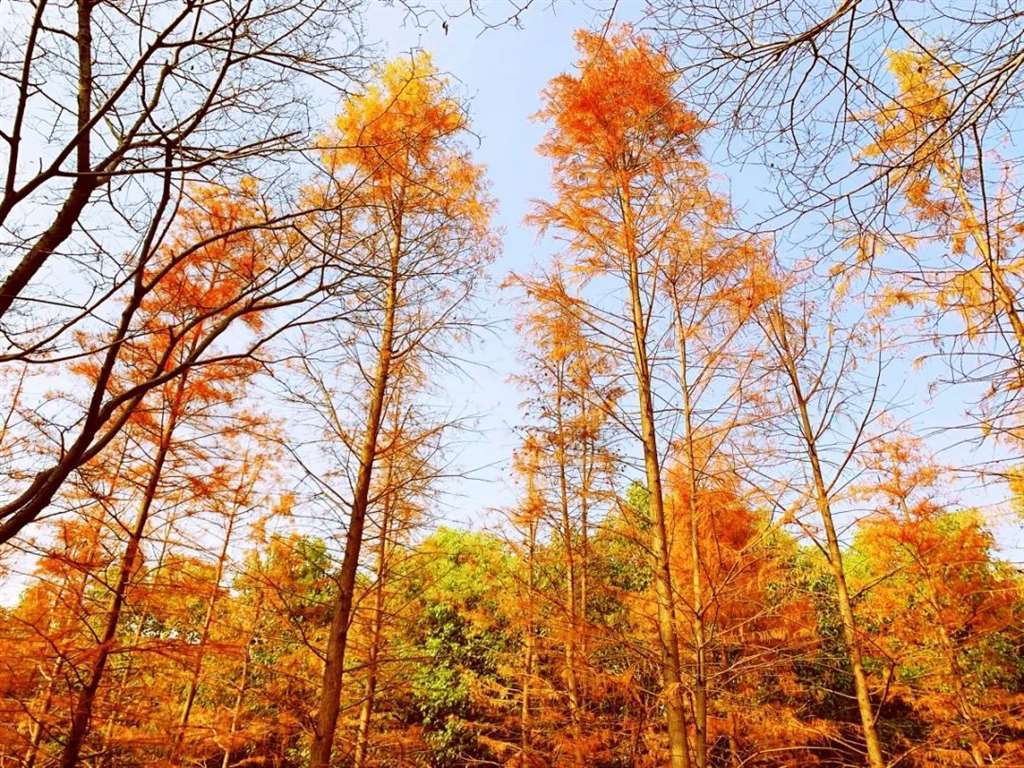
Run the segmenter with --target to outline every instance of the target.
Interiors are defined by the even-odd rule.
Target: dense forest
[[[404,768],[577,768],[1024,767],[1024,572],[1019,557],[1024,511],[1024,212],[1018,149],[1024,122],[1024,15],[1003,4],[848,0],[797,4],[663,0],[596,6],[533,107],[548,177],[520,226],[546,246],[508,261],[498,198],[479,155],[471,95],[424,49],[383,56],[365,5],[357,0],[13,0],[0,9],[0,167],[0,768]],[[489,394],[474,356],[494,342],[516,346],[514,448],[493,473],[479,475],[472,454],[487,439],[460,400]],[[513,37],[572,2],[385,2],[409,27]],[[760,210],[736,201],[757,185]],[[330,103],[332,119],[319,119],[314,100]]]

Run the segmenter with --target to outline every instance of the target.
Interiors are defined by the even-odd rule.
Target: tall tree
[[[364,664],[365,676],[353,755],[353,768],[364,768],[370,758],[373,719],[378,706],[379,688],[388,681],[384,674],[386,666],[392,660],[389,650],[393,646],[401,604],[395,595],[402,589],[397,577],[405,548],[410,546],[412,538],[425,521],[428,506],[435,500],[438,482],[447,469],[442,452],[452,424],[433,421],[416,402],[424,386],[420,373],[407,368],[396,376],[380,440],[380,451],[368,511],[375,528],[373,579],[368,587],[370,604],[366,633],[368,637]]]
[[[676,475],[684,474],[688,488],[682,497],[691,506],[687,509],[690,570],[688,613],[693,636],[693,706],[696,766],[704,768],[708,761],[709,638],[715,631],[706,625],[714,620],[714,595],[706,594],[702,543],[705,539],[697,506],[706,485],[715,486],[715,472],[722,469],[739,423],[752,417],[751,406],[757,399],[753,377],[754,344],[749,331],[753,313],[765,298],[766,253],[754,237],[731,235],[725,230],[734,220],[727,201],[707,188],[708,182],[695,173],[690,194],[692,215],[679,222],[673,235],[670,256],[665,262],[662,291],[670,308],[676,352],[682,434],[677,455]]]
[[[875,644],[890,656],[897,678],[894,686],[911,688],[910,697],[935,723],[932,740],[935,750],[961,745],[975,767],[991,764],[994,750],[1006,749],[1002,735],[985,727],[1008,703],[998,682],[1002,666],[997,639],[1015,623],[1016,585],[991,557],[992,539],[976,510],[952,511],[944,500],[939,480],[949,473],[926,454],[920,440],[899,434],[876,442],[861,459],[866,471],[860,490],[876,511],[859,528],[855,545],[861,560],[853,570],[856,583],[872,585],[861,611],[876,635]],[[984,695],[978,691],[979,660],[992,681]]]
[[[576,764],[584,762],[585,669],[587,665],[587,581],[589,550],[589,531],[599,507],[601,474],[607,475],[611,462],[605,429],[619,392],[607,379],[614,365],[607,354],[587,341],[579,317],[573,312],[564,274],[559,268],[535,278],[512,277],[509,282],[523,290],[521,317],[517,326],[526,343],[523,357],[528,370],[515,378],[530,396],[525,405],[529,422],[528,449],[531,455],[527,485],[533,488],[529,495],[542,498],[537,482],[544,476],[556,499],[549,506],[555,511],[553,525],[560,533],[565,579],[563,643],[565,686],[573,736],[572,747]]]
[[[513,525],[523,533],[522,552],[520,558],[525,560],[525,582],[521,586],[523,593],[521,599],[525,609],[520,712],[520,765],[525,766],[530,764],[533,747],[534,713],[536,706],[533,700],[537,662],[538,615],[536,601],[538,586],[537,552],[539,543],[538,535],[541,521],[546,513],[546,501],[543,494],[544,481],[540,466],[541,448],[534,437],[527,435],[521,447],[516,453],[514,467],[523,484],[523,496],[512,517]]]
[[[604,35],[581,31],[576,38],[580,56],[576,74],[559,76],[549,84],[539,116],[552,125],[539,150],[553,161],[555,199],[539,206],[534,221],[565,239],[573,261],[572,268],[585,280],[614,279],[621,287],[622,310],[606,315],[614,330],[606,338],[629,338],[628,358],[638,399],[637,435],[641,448],[651,516],[651,550],[656,563],[655,576],[664,686],[672,766],[680,768],[690,763],[685,711],[684,679],[678,639],[676,591],[669,563],[669,540],[662,488],[663,439],[659,439],[655,366],[658,343],[657,319],[663,272],[679,228],[704,206],[706,172],[700,159],[697,141],[703,123],[674,96],[676,79],[664,55],[626,28]]]
[[[861,388],[855,376],[861,327],[840,329],[838,321],[825,320],[812,303],[799,295],[793,305],[782,292],[765,302],[758,316],[769,352],[769,367],[774,369],[784,393],[779,399],[782,419],[795,439],[791,455],[804,467],[807,484],[802,497],[813,501],[824,535],[824,542],[818,544],[828,563],[832,575],[868,764],[873,768],[885,768],[885,763],[864,663],[864,638],[854,610],[854,596],[848,584],[842,543],[837,522],[851,462],[861,453],[868,438],[866,429],[877,417],[878,378]]]
[[[362,374],[355,387],[367,405],[362,425],[348,440],[356,465],[348,511],[347,527],[310,758],[310,768],[329,767],[338,717],[347,640],[365,524],[386,404],[402,377],[395,375],[401,368],[439,362],[439,353],[454,334],[470,330],[474,287],[491,253],[492,238],[488,230],[491,205],[484,188],[482,170],[473,163],[461,140],[468,128],[466,115],[425,53],[392,62],[377,70],[378,81],[345,104],[333,134],[323,139],[323,160],[331,180],[313,195],[350,195],[347,185],[354,181],[360,209],[342,236],[356,241],[370,275],[355,295],[359,305],[350,329],[339,329],[342,350]],[[349,429],[328,414],[328,426],[347,435]],[[335,242],[330,220],[324,222],[326,242]],[[337,413],[329,401],[323,407],[330,413]]]
[[[256,487],[261,475],[269,470],[270,459],[267,453],[254,454],[261,446],[251,444],[243,449],[240,462],[226,477],[215,479],[219,486],[210,500],[216,522],[223,526],[223,538],[215,556],[215,564],[208,589],[197,638],[190,661],[187,680],[182,694],[177,728],[168,757],[172,763],[177,760],[187,736],[189,724],[203,677],[205,662],[224,592],[231,547],[239,533],[247,513],[251,512],[260,501]]]
[[[251,362],[228,359],[172,378],[131,411],[129,433],[142,450],[138,466],[125,467],[125,471],[135,475],[140,488],[134,520],[126,525],[127,539],[109,590],[109,602],[101,623],[96,653],[90,662],[75,703],[69,732],[59,763],[66,768],[75,768],[92,718],[94,704],[114,646],[132,579],[136,576],[149,521],[167,491],[167,473],[174,464],[180,474],[198,481],[197,473],[209,459],[210,441],[206,435],[218,431],[223,438],[253,426],[253,421],[240,410],[247,382],[257,370]],[[215,248],[193,251],[190,258],[182,262],[171,252],[149,301],[144,305],[145,322],[122,354],[122,364],[108,385],[117,391],[130,390],[140,378],[152,376],[153,369],[167,370],[194,354],[196,345],[205,341],[204,326],[210,309],[218,305],[227,284],[259,269],[260,250],[250,238],[231,243],[231,248]],[[90,360],[75,365],[78,374],[93,378],[104,364]],[[235,216],[230,203],[217,213]]]

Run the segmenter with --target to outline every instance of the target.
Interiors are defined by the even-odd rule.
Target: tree
[[[715,631],[705,626],[715,613],[707,608],[716,598],[705,594],[701,520],[696,507],[708,484],[716,486],[715,469],[729,473],[728,461],[723,461],[739,422],[752,417],[750,405],[758,399],[752,378],[755,345],[747,334],[753,314],[765,298],[766,253],[755,238],[728,235],[724,229],[733,219],[726,200],[710,191],[695,169],[690,201],[691,215],[679,223],[672,236],[671,254],[664,266],[663,289],[671,312],[677,357],[682,431],[675,473],[685,475],[687,488],[681,497],[688,502],[690,579],[689,607],[694,659],[693,686],[696,766],[707,766],[708,672],[707,668],[708,638]]]
[[[877,125],[873,142],[862,151],[862,157],[887,165],[901,159],[890,179],[894,199],[903,199],[909,232],[901,238],[889,232],[871,238],[873,261],[887,246],[907,252],[914,264],[894,275],[893,284],[882,287],[883,300],[900,305],[924,303],[940,310],[931,323],[935,337],[953,354],[962,351],[967,359],[963,378],[986,382],[984,428],[1016,439],[1021,411],[1015,400],[1024,366],[1024,311],[1021,306],[1021,263],[1014,254],[1020,218],[1011,203],[1012,191],[1006,188],[1010,167],[1005,162],[1003,188],[994,190],[988,175],[994,173],[998,158],[986,158],[986,148],[976,126],[964,139],[968,146],[960,151],[952,137],[954,104],[950,95],[960,68],[931,52],[888,51],[888,67],[897,85],[896,98],[872,115]],[[943,333],[942,318],[955,313],[960,325],[956,334]],[[992,361],[979,366],[979,355]]]
[[[259,500],[256,496],[256,485],[261,475],[269,469],[270,459],[267,454],[252,455],[254,445],[244,449],[237,470],[222,481],[225,487],[211,499],[224,530],[223,539],[216,557],[215,566],[205,603],[200,626],[181,703],[176,735],[173,739],[168,758],[171,762],[176,761],[186,738],[190,720],[202,679],[204,664],[221,601],[224,597],[226,571],[229,560],[229,550],[247,512],[251,512]]]
[[[12,226],[6,246],[13,265],[0,286],[0,318],[8,319],[7,334],[14,350],[39,344],[32,322],[19,329],[7,315],[13,305],[23,310],[34,297],[24,293],[50,259],[70,260],[96,226],[93,218],[98,211],[134,219],[124,233],[132,244],[154,236],[184,195],[184,184],[198,180],[223,182],[250,164],[302,148],[309,135],[300,126],[305,77],[342,89],[359,65],[358,47],[344,53],[331,49],[332,31],[352,27],[354,4],[341,2],[312,7],[299,2],[238,10],[223,2],[203,7],[190,3],[168,14],[147,6],[116,14],[93,0],[81,0],[68,9],[46,2],[15,10],[9,30],[14,55],[4,58],[5,90],[12,106],[2,138],[9,148],[0,207],[0,226],[23,209],[44,203],[57,206],[57,214],[35,234]],[[119,263],[118,258],[98,249],[95,268],[85,272],[96,280],[94,297],[64,296],[67,314],[56,322],[73,325],[123,279],[104,278],[105,262]],[[149,203],[141,220],[129,212],[141,195]],[[42,122],[51,124],[49,136],[35,133]],[[129,271],[145,265],[127,263]],[[121,65],[105,66],[111,58]]]
[[[6,430],[3,438],[19,458],[6,469],[12,481],[0,511],[0,541],[8,541],[39,516],[73,472],[102,454],[131,420],[146,397],[197,369],[229,366],[256,367],[266,362],[266,347],[291,328],[325,319],[320,312],[325,291],[335,290],[353,267],[336,248],[329,257],[313,248],[297,230],[297,213],[275,215],[253,179],[243,179],[235,192],[205,186],[192,191],[192,204],[180,209],[172,227],[149,239],[140,265],[124,283],[125,292],[111,294],[109,303],[121,307],[115,317],[97,316],[98,327],[92,333],[79,329],[74,335],[75,351],[60,358],[63,365],[76,362],[92,369],[71,409],[66,399],[46,397],[41,404],[17,403],[19,429]],[[163,357],[151,357],[140,367],[132,349],[150,343],[152,307],[166,303],[170,292],[176,289],[163,281],[181,284],[199,265],[208,269],[198,284],[205,285],[205,293],[165,346]],[[210,267],[219,256],[237,260],[237,270],[217,272]],[[123,370],[133,370],[131,386],[123,386]],[[187,348],[188,354],[173,356],[172,351]],[[183,294],[181,300],[196,298]]]
[[[876,634],[875,644],[891,658],[898,677],[895,684],[909,687],[908,696],[935,724],[929,740],[937,752],[946,744],[963,747],[976,767],[991,764],[993,747],[1010,752],[1014,745],[999,744],[997,732],[986,729],[1006,700],[994,680],[1005,667],[995,640],[1015,623],[1016,583],[991,557],[992,539],[976,510],[951,511],[941,500],[940,479],[948,472],[924,454],[920,439],[898,435],[876,443],[862,460],[868,472],[861,491],[877,510],[860,526],[855,543],[860,559],[853,571],[857,583],[870,585],[861,613]],[[978,675],[988,675],[992,681],[983,696]]]
[[[394,641],[393,635],[400,631],[401,602],[397,598],[403,585],[394,583],[400,574],[403,551],[427,514],[426,508],[435,495],[437,482],[444,476],[442,453],[446,435],[454,425],[446,423],[433,424],[417,412],[415,401],[421,387],[407,371],[397,382],[381,437],[381,450],[369,510],[377,528],[373,582],[366,587],[372,594],[365,661],[366,672],[353,755],[353,768],[365,768],[371,745],[371,721],[378,703],[377,698],[386,663],[393,661],[388,652]]]
[[[519,330],[527,344],[526,361],[529,369],[517,379],[532,395],[526,405],[531,422],[524,450],[529,453],[527,479],[531,509],[547,518],[556,509],[554,525],[561,535],[560,557],[564,560],[565,583],[563,639],[567,701],[573,734],[572,747],[576,764],[584,763],[583,717],[586,709],[583,670],[586,665],[589,531],[600,501],[599,485],[600,473],[608,474],[613,462],[607,443],[605,428],[620,392],[606,380],[614,364],[604,352],[588,343],[579,319],[572,310],[564,275],[557,269],[551,274],[529,279],[513,276],[510,281],[524,291]],[[546,485],[555,490],[555,502],[545,502],[538,483],[542,476],[547,478]],[[536,520],[531,533],[536,547]]]
[[[512,524],[523,533],[521,560],[525,558],[525,584],[521,584],[522,594],[520,601],[525,607],[520,716],[520,765],[528,766],[533,749],[533,711],[535,707],[532,698],[537,666],[537,652],[538,618],[535,600],[538,587],[537,568],[538,535],[540,523],[546,512],[546,502],[543,496],[543,479],[540,463],[542,450],[536,439],[528,435],[514,458],[514,468],[524,484],[523,497],[513,514]]]
[[[169,380],[131,411],[127,433],[143,450],[139,464],[125,469],[140,484],[136,519],[128,526],[127,540],[114,577],[96,649],[75,704],[69,733],[59,763],[66,768],[75,768],[92,718],[93,708],[117,635],[130,584],[138,569],[141,548],[153,510],[166,492],[167,471],[176,463],[185,476],[198,480],[194,473],[210,459],[208,440],[196,436],[215,429],[222,440],[241,429],[254,429],[256,423],[240,408],[245,382],[257,371],[249,361],[229,360],[217,365],[211,364]],[[142,309],[146,317],[137,339],[126,347],[121,357],[122,364],[107,385],[116,392],[133,389],[140,377],[152,376],[152,371],[172,368],[195,353],[195,345],[206,341],[203,324],[211,307],[217,307],[230,274],[243,279],[258,269],[258,253],[247,239],[230,249],[220,248],[194,251],[187,261],[178,261],[172,253],[155,289]],[[75,366],[79,375],[91,378],[103,371],[103,362],[86,361]]]
[[[34,583],[22,596],[16,608],[6,618],[5,643],[22,650],[13,657],[23,659],[22,664],[7,668],[4,689],[9,697],[14,690],[23,704],[22,712],[12,710],[10,720],[12,727],[24,718],[28,723],[27,746],[12,733],[6,744],[16,744],[26,766],[36,765],[59,721],[59,709],[64,697],[62,681],[68,669],[93,641],[87,630],[92,614],[88,592],[94,576],[110,563],[105,548],[107,507],[105,503],[109,486],[98,483],[89,489],[93,504],[84,493],[81,517],[61,521],[50,544],[43,552],[37,564]]]
[[[356,178],[360,209],[344,236],[356,241],[371,275],[356,295],[359,306],[350,340],[343,331],[341,348],[359,367],[367,405],[362,426],[349,442],[357,464],[349,509],[347,530],[310,759],[310,768],[328,768],[338,719],[347,637],[368,504],[386,403],[401,380],[400,368],[425,365],[453,335],[470,330],[473,289],[491,253],[492,238],[488,230],[491,203],[486,194],[481,170],[473,164],[460,139],[467,129],[466,115],[424,53],[390,63],[378,71],[378,82],[346,103],[333,136],[323,139],[324,161],[331,179]],[[347,189],[331,181],[314,195],[349,194]],[[343,436],[348,431],[328,416],[328,424]],[[324,236],[334,242],[329,227]]]
[[[430,764],[439,768],[467,765],[502,756],[510,744],[487,733],[503,734],[500,724],[507,710],[504,699],[509,689],[504,673],[506,656],[516,648],[511,628],[513,623],[507,596],[515,593],[509,554],[500,538],[484,533],[462,532],[441,528],[417,548],[418,557],[408,563],[414,570],[407,582],[407,592],[418,604],[415,621],[410,628],[416,654],[422,661],[415,666],[411,680],[412,698],[424,727],[423,739],[430,750]]]
[[[606,321],[606,338],[619,345],[624,335],[630,341],[626,350],[639,402],[638,431],[652,516],[651,548],[656,564],[655,576],[671,760],[675,768],[689,765],[682,671],[676,625],[677,609],[669,558],[668,528],[665,516],[656,407],[656,387],[652,359],[657,343],[655,320],[665,264],[669,260],[676,233],[702,208],[705,173],[696,141],[703,125],[672,93],[676,80],[664,55],[626,28],[607,35],[585,32],[577,34],[578,74],[558,76],[549,84],[539,116],[552,125],[539,151],[553,161],[555,199],[539,206],[533,221],[563,238],[573,259],[572,268],[585,280],[618,280],[624,307],[621,315],[612,310]],[[576,312],[591,312],[584,321],[593,326],[597,313],[583,306]]]
[[[835,584],[836,598],[849,662],[868,764],[874,768],[884,768],[885,764],[864,665],[864,642],[854,610],[853,596],[848,584],[837,520],[850,462],[860,453],[867,438],[866,429],[877,416],[878,378],[864,385],[856,379],[858,327],[841,330],[831,318],[824,320],[809,300],[790,304],[781,284],[775,284],[778,292],[765,303],[759,317],[771,362],[785,396],[780,396],[779,411],[794,442],[793,455],[803,466],[807,484],[794,504],[798,509],[804,499],[812,500],[824,533],[824,543],[817,543],[828,563]]]

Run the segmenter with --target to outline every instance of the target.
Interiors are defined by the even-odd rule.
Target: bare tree
[[[8,148],[0,216],[5,235],[4,254],[9,269],[0,288],[0,312],[7,341],[14,350],[31,343],[35,302],[54,302],[72,316],[86,311],[134,266],[105,243],[134,250],[173,205],[188,181],[221,181],[309,146],[312,129],[306,105],[308,85],[315,80],[341,92],[361,63],[357,45],[335,51],[331,46],[336,30],[347,28],[346,42],[354,39],[356,3],[345,0],[241,3],[221,0],[122,7],[94,0],[80,0],[70,8],[44,1],[14,9],[4,57],[5,102],[14,105],[1,136]],[[42,268],[67,278],[77,262],[92,285],[85,292],[48,291],[33,283]],[[160,190],[169,175],[177,180],[169,200],[162,201]],[[56,212],[39,222],[28,213],[52,207]],[[11,309],[29,318],[28,326],[7,316]],[[112,231],[120,237],[111,238],[110,221],[124,224]]]
[[[879,355],[874,377],[864,381],[856,373],[860,357],[872,355],[870,332],[864,337],[865,327],[855,323],[840,324],[838,314],[827,315],[797,289],[792,298],[780,295],[768,301],[757,314],[767,347],[766,367],[779,381],[777,400],[779,418],[772,422],[773,443],[789,471],[798,468],[798,480],[784,483],[779,499],[788,499],[787,522],[796,522],[823,554],[832,575],[868,765],[872,768],[886,768],[876,722],[879,716],[873,701],[864,662],[865,644],[855,612],[855,596],[849,588],[844,563],[844,531],[840,523],[856,458],[860,455],[871,437],[870,427],[879,415],[879,385],[883,366]],[[806,505],[816,511],[821,527],[805,524],[800,513]]]

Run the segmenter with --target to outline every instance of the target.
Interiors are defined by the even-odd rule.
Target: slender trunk
[[[141,647],[142,636],[145,628],[145,621],[140,619],[137,623],[131,642],[128,646],[129,650],[113,695],[111,700],[122,701],[133,670],[133,651]],[[127,714],[124,707],[110,712],[103,733],[101,754],[97,763],[97,768],[104,768],[110,764],[113,750],[113,737],[119,714],[122,718]],[[173,526],[169,524],[166,529],[159,553],[153,568],[149,571],[149,578],[152,584],[157,584],[164,566],[164,560],[169,549]]]
[[[379,644],[381,639],[381,624],[382,608],[380,604],[380,591],[378,590],[374,612],[374,626],[363,699],[359,718],[356,743],[354,752],[353,763],[353,768],[364,768],[368,752],[370,727],[374,706],[378,675]]]
[[[352,768],[365,768],[368,750],[370,726],[375,704],[375,697],[378,679],[378,666],[383,634],[385,587],[387,576],[387,560],[391,522],[390,487],[391,483],[389,466],[389,476],[385,493],[377,556],[377,565],[370,647],[367,663],[367,677],[359,720]]]
[[[39,708],[35,715],[31,715],[31,709],[27,708],[31,720],[30,733],[30,743],[24,759],[24,768],[34,768],[35,763],[44,731],[44,719],[49,715],[53,702],[56,680],[60,673],[64,663],[64,655],[58,650],[57,660],[53,663],[49,676],[43,670],[43,661],[37,665],[37,673],[46,678],[47,682]],[[62,614],[61,603],[65,592],[68,588],[69,578],[65,576],[52,604],[45,634],[49,636],[56,626],[56,618]],[[83,578],[83,592],[85,582],[87,575]]]
[[[35,716],[31,727],[29,748],[23,762],[24,768],[34,768],[43,734],[45,730],[43,722],[52,708],[57,675],[59,675],[63,665],[63,658],[58,658],[49,677],[39,711]]]
[[[641,435],[651,518],[651,546],[655,561],[654,576],[669,743],[671,768],[690,768],[688,736],[685,715],[684,692],[676,626],[675,599],[672,581],[654,413],[650,367],[647,355],[647,320],[642,303],[639,268],[628,183],[622,180],[620,188],[620,203],[623,215],[632,326],[633,364],[640,406]]]
[[[983,768],[985,764],[985,746],[978,729],[974,711],[967,694],[963,681],[958,656],[953,642],[945,626],[937,622],[941,641],[943,646],[947,670],[953,688],[957,711],[969,731],[969,742],[967,751],[975,768]]]
[[[580,588],[579,611],[583,630],[580,639],[584,664],[588,663],[589,656],[588,641],[588,627],[589,563],[590,559],[589,548],[589,512],[591,485],[592,460],[589,454],[591,441],[587,433],[589,426],[585,402],[585,397],[581,395],[580,402],[584,404],[583,409],[584,432],[581,442],[581,470],[580,505],[580,550],[579,581]]]
[[[208,643],[217,601],[219,596],[229,548],[234,526],[239,512],[239,505],[237,500],[228,518],[224,537],[218,557],[210,595],[208,599],[194,662],[190,671],[190,677],[182,702],[177,731],[170,750],[170,763],[175,764],[181,749],[200,682],[206,647]]]
[[[59,655],[55,663],[47,684],[44,700],[30,732],[30,745],[23,763],[23,768],[34,768],[38,755],[40,745],[45,732],[44,720],[52,708],[56,681],[66,661],[64,655]],[[90,564],[94,562],[99,549],[102,529],[105,518],[105,508],[100,505],[100,514],[95,520],[90,533],[89,545],[83,562]],[[73,591],[74,601],[74,612],[67,619],[73,620],[77,617],[82,620],[81,613],[85,595],[91,575],[87,567],[82,569],[81,576]],[[122,450],[114,476],[119,476],[125,453]],[[58,602],[55,602],[53,614],[57,614]]]
[[[987,748],[979,731],[975,713],[963,680],[959,657],[955,644],[946,627],[939,619],[942,612],[941,598],[933,580],[935,577],[929,564],[916,552],[911,553],[919,572],[919,577],[926,586],[928,600],[936,617],[936,623],[950,682],[952,686],[956,708],[969,733],[968,753],[975,768],[984,768]],[[900,506],[906,519],[910,519],[910,513],[905,500],[900,500]]]
[[[338,593],[332,617],[315,731],[310,750],[309,768],[329,768],[340,706],[344,662],[355,584],[373,468],[384,402],[388,387],[393,352],[395,316],[397,307],[398,259],[400,251],[400,239],[396,237],[391,250],[391,271],[385,302],[384,322],[369,404],[369,409],[359,459],[359,470],[353,493],[353,499],[344,555],[338,581]]]
[[[784,320],[780,313],[777,317],[776,333],[785,358],[783,362],[788,375],[797,407],[802,436],[813,478],[815,501],[825,530],[829,565],[836,583],[838,606],[854,682],[856,699],[866,747],[868,764],[872,768],[885,768],[865,673],[863,666],[860,640],[857,635],[856,621],[845,576],[842,554],[834,523],[830,500],[819,457],[816,434],[812,426],[794,356],[789,346]]]
[[[252,632],[245,643],[243,662],[238,689],[233,707],[222,761],[221,768],[229,768],[231,760],[232,748],[232,739],[238,728],[244,696],[249,682],[251,659],[250,647],[256,636],[262,610],[262,603],[263,597],[261,592],[257,601]]]
[[[730,758],[730,765],[734,768],[740,768],[743,763],[739,741],[737,733],[737,720],[734,712],[729,714],[729,728],[728,743]]]
[[[557,452],[561,525],[565,550],[566,576],[566,609],[567,635],[564,646],[568,700],[573,737],[573,761],[576,766],[583,766],[581,708],[576,662],[577,616],[577,579],[571,521],[569,511],[569,494],[567,474],[566,435],[563,416],[564,374],[560,364],[557,376],[557,388],[555,410],[557,437],[556,448]]]
[[[694,639],[693,708],[695,732],[694,750],[696,768],[707,768],[707,686],[705,608],[703,598],[703,592],[697,499],[698,489],[695,442],[693,431],[693,406],[689,381],[688,355],[680,305],[674,290],[672,297],[675,318],[677,349],[679,361],[679,380],[683,398],[684,441],[686,449],[688,492],[689,540],[691,567],[691,585],[693,605],[692,628]]]
[[[142,540],[170,446],[186,378],[183,374],[178,381],[177,395],[168,415],[168,422],[163,432],[135,523],[130,533],[109,607],[100,642],[85,685],[78,696],[73,713],[70,731],[60,759],[60,768],[76,768],[83,742],[88,732],[95,698],[103,677],[109,656],[113,649],[127,590],[140,550]]]
[[[531,751],[532,739],[531,708],[530,696],[535,654],[534,595],[536,586],[535,573],[535,559],[537,524],[535,520],[529,520],[528,525],[527,554],[528,584],[526,627],[526,641],[523,678],[523,687],[521,707],[521,744],[522,750],[521,765],[525,766],[527,757]]]

